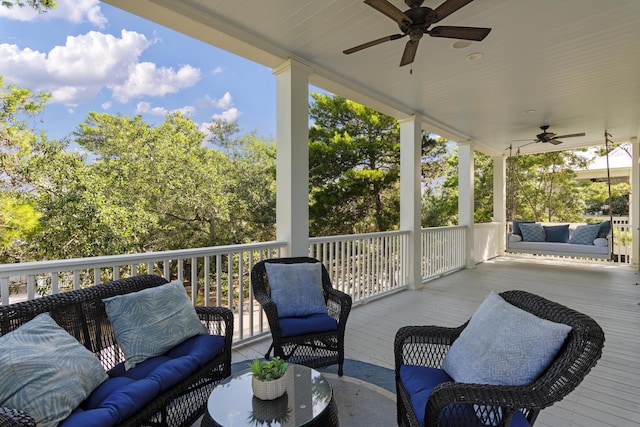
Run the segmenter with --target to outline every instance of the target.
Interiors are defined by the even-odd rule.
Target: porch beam
[[[458,185],[459,189],[458,198],[458,211],[459,225],[466,227],[466,236],[465,240],[466,244],[465,252],[466,268],[475,268],[475,253],[474,230],[474,147],[472,143],[468,142],[458,143],[459,156],[458,163]]]
[[[282,256],[304,256],[308,255],[309,237],[309,217],[308,202],[309,198],[308,117],[309,76],[313,69],[296,59],[290,59],[275,69],[273,73],[276,77],[276,237],[278,241],[289,242]]]
[[[400,229],[409,232],[406,261],[405,280],[410,289],[418,289],[423,287],[421,277],[421,248],[420,244],[421,232],[421,138],[421,123],[415,115],[408,118],[399,120],[400,126]]]

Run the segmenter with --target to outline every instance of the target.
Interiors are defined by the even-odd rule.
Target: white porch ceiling
[[[587,136],[567,139],[559,146],[536,142],[522,148],[521,153],[572,148],[604,143],[603,133],[606,129],[616,141],[626,141],[640,134],[640,0],[476,0],[441,21],[438,25],[491,27],[492,31],[485,40],[462,49],[451,48],[454,40],[423,36],[413,66],[398,67],[407,38],[384,43],[350,55],[343,55],[342,50],[388,35],[399,33],[396,23],[362,2],[351,0],[105,0],[113,5],[269,67],[277,67],[289,58],[296,58],[313,68],[311,84],[400,118],[416,113],[425,121],[424,128],[459,142],[470,140],[482,151],[494,155],[502,154],[513,140],[533,140],[543,124],[550,125],[549,131],[560,135],[585,132]],[[426,0],[423,5],[434,9],[445,0]],[[475,52],[483,52],[482,60],[468,61],[466,56]],[[402,0],[388,0],[402,11],[408,8]],[[523,145],[528,141],[518,141],[513,146]]]

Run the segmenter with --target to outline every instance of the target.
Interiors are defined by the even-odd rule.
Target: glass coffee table
[[[287,390],[284,395],[277,399],[270,401],[264,401],[254,397],[251,384],[252,375],[248,369],[238,373],[225,380],[214,388],[208,400],[207,409],[202,421],[201,427],[222,426],[226,427],[241,426],[267,426],[272,427],[281,426],[285,427],[294,426],[338,426],[337,409],[330,384],[318,371],[301,365],[290,364],[288,368]]]

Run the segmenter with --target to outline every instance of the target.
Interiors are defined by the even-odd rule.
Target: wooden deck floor
[[[640,286],[635,285],[640,279],[636,271],[629,267],[609,264],[509,256],[495,259],[476,266],[426,283],[424,289],[417,291],[406,290],[384,298],[354,307],[347,324],[346,357],[371,363],[393,369],[393,339],[398,328],[405,325],[434,324],[448,326],[456,326],[466,321],[489,292],[520,289],[541,295],[589,315],[595,319],[605,331],[606,342],[602,358],[579,387],[562,401],[541,412],[535,427],[555,427],[574,426],[591,427],[614,426],[640,426]],[[233,358],[234,362],[262,356],[271,341],[267,339],[236,349]]]

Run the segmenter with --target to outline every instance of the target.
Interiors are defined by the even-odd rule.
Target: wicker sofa
[[[93,286],[0,307],[0,335],[4,336],[45,313],[84,346],[75,345],[92,357],[84,348],[96,355],[96,362],[109,375],[59,426],[87,425],[98,426],[116,425],[123,426],[188,426],[194,423],[205,410],[208,397],[216,384],[231,374],[231,349],[233,330],[233,313],[224,307],[195,307],[194,321],[204,332],[180,343],[164,354],[149,359],[130,369],[125,368],[124,357],[105,308],[104,299],[150,289],[169,283],[165,278],[153,275],[143,275],[118,280]],[[20,408],[2,407],[0,411],[0,426],[36,426],[34,418]]]

